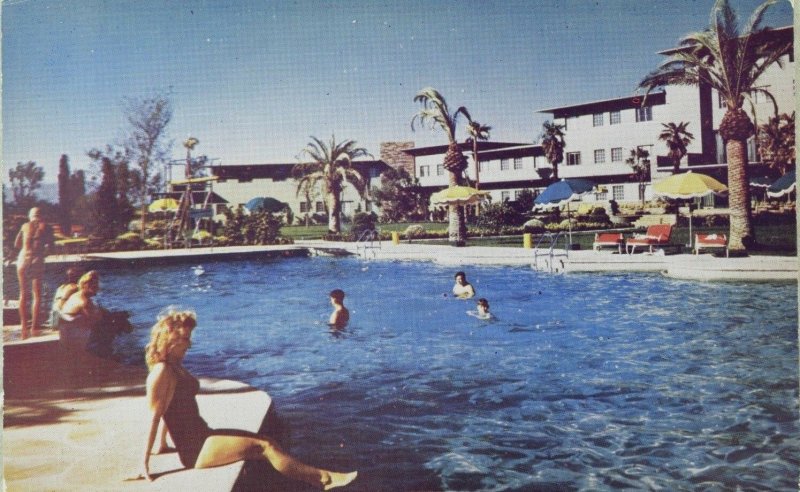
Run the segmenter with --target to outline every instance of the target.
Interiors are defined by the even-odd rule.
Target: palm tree
[[[443,168],[449,172],[448,180],[451,187],[463,184],[464,180],[463,174],[468,164],[459,147],[455,137],[458,118],[461,114],[470,121],[472,120],[466,108],[462,106],[451,113],[445,99],[436,89],[429,87],[421,90],[414,98],[414,102],[418,102],[423,105],[418,114],[413,117],[411,123],[412,130],[415,130],[415,122],[422,126],[428,125],[432,128],[438,127],[445,131],[448,138],[448,149],[444,157]],[[459,246],[465,245],[467,233],[463,207],[455,205],[449,205],[449,221],[448,234],[450,245]]]
[[[470,120],[467,125],[467,132],[469,136],[467,143],[472,143],[473,159],[475,167],[475,173],[476,179],[474,188],[479,189],[480,184],[479,173],[478,141],[487,141],[490,137],[491,126],[482,124],[474,120]]]
[[[368,156],[372,157],[365,148],[357,147],[356,141],[348,140],[337,143],[333,135],[327,145],[314,136],[310,136],[312,140],[301,153],[307,155],[312,161],[295,165],[292,172],[298,180],[297,195],[310,196],[317,187],[321,184],[323,196],[327,202],[329,221],[328,229],[330,233],[337,234],[341,232],[341,195],[346,183],[350,183],[356,190],[361,197],[367,196],[366,181],[363,177],[352,165],[352,160],[359,157]]]
[[[640,87],[649,91],[657,87],[673,84],[707,86],[716,89],[726,105],[726,110],[719,127],[719,133],[725,143],[728,162],[728,177],[730,220],[729,246],[731,251],[744,252],[754,241],[749,194],[747,159],[747,139],[754,134],[754,125],[742,107],[746,96],[762,93],[772,97],[763,87],[756,86],[758,78],[774,63],[782,64],[780,58],[792,50],[792,41],[768,36],[769,28],[760,27],[765,11],[778,0],[768,0],[755,9],[743,30],[739,28],[736,14],[726,0],[717,0],[711,12],[710,26],[703,31],[684,36],[665,62],[640,82]]]
[[[662,123],[663,129],[658,138],[666,143],[669,150],[669,156],[673,162],[673,174],[677,174],[679,170],[680,162],[687,153],[687,147],[694,138],[693,134],[685,130],[690,122],[682,122],[678,124],[671,122],[666,124]]]
[[[639,197],[643,206],[645,203],[645,191],[646,183],[650,178],[650,162],[648,159],[649,153],[645,148],[638,147],[630,150],[630,155],[625,161],[632,169],[639,184]]]
[[[759,143],[759,151],[762,161],[768,164],[770,168],[777,170],[780,174],[784,174],[795,167],[795,111],[790,115],[785,113],[771,118],[764,124],[760,126],[760,131],[757,136]]]
[[[552,177],[554,181],[558,181],[558,165],[563,161],[565,144],[563,131],[565,126],[548,121],[543,122],[543,131],[540,137],[543,150],[548,161],[552,165],[553,171]]]

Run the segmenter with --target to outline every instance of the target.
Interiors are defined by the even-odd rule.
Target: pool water
[[[132,363],[140,363],[149,328],[161,308],[172,303],[195,308],[200,322],[185,364],[196,374],[240,380],[268,392],[291,431],[291,451],[306,461],[343,470],[358,469],[361,475],[350,490],[746,490],[796,490],[799,471],[797,289],[795,284],[694,283],[645,274],[546,274],[523,268],[468,268],[467,275],[480,296],[488,299],[496,319],[489,322],[466,315],[476,304],[449,296],[455,269],[424,263],[365,262],[357,259],[300,258],[204,263],[202,273],[187,265],[102,271],[102,303],[131,310],[136,331],[119,340],[117,349]],[[333,332],[325,325],[331,310],[327,293],[335,287],[344,289],[352,320],[344,332]]]

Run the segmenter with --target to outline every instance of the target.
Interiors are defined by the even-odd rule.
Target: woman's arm
[[[18,233],[15,239],[14,245],[15,249],[19,250],[22,248],[25,231],[27,224],[23,224]]]
[[[162,417],[161,424],[160,442],[156,453],[154,454],[159,454],[167,452],[173,448],[168,447],[167,438],[168,429],[166,423]]]
[[[151,415],[150,426],[147,438],[146,447],[144,457],[144,473],[146,478],[151,481],[153,480],[149,472],[149,461],[152,448],[156,438],[159,423],[162,419],[164,414],[170,403],[174,393],[175,383],[175,375],[167,367],[165,363],[158,363],[151,370],[148,376],[146,385],[147,391],[147,402]]]

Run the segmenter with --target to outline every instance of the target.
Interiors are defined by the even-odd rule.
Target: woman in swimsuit
[[[146,382],[147,400],[151,415],[151,421],[144,458],[144,473],[148,480],[152,480],[149,470],[149,461],[161,419],[165,426],[162,430],[161,441],[163,450],[166,438],[164,432],[168,431],[174,443],[182,464],[188,468],[205,468],[219,466],[243,460],[266,460],[283,475],[327,490],[346,485],[356,478],[357,472],[343,473],[328,471],[304,464],[287,454],[269,437],[244,431],[210,429],[199,413],[196,397],[199,387],[199,381],[181,365],[191,342],[191,334],[196,325],[196,315],[190,311],[170,311],[160,317],[152,329],[150,341],[145,350],[146,362],[150,371]]]
[[[39,208],[35,207],[29,211],[29,222],[23,224],[15,240],[14,247],[20,250],[17,260],[17,273],[20,292],[19,299],[19,311],[22,334],[22,338],[26,339],[29,335],[28,327],[29,313],[32,311],[31,326],[31,334],[35,336],[39,334],[40,322],[42,279],[44,272],[44,262],[47,248],[52,245],[53,239],[52,228],[42,221]],[[31,292],[32,296],[31,311],[28,310],[28,304],[31,300]]]

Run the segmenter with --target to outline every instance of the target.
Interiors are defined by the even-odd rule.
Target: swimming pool
[[[523,268],[468,268],[467,275],[481,297],[487,297],[498,320],[487,322],[465,315],[476,303],[450,297],[455,268],[413,263],[367,262],[354,259],[315,258],[205,263],[200,275],[189,265],[103,270],[101,303],[134,311],[135,332],[119,340],[119,349],[132,363],[140,363],[147,333],[159,310],[171,303],[195,308],[200,322],[185,364],[198,374],[240,380],[268,392],[291,429],[291,450],[305,461],[361,472],[352,490],[502,490],[703,489],[796,490],[799,465],[796,284],[693,283],[644,274],[586,274],[550,275]],[[327,294],[333,287],[345,289],[352,322],[343,333],[332,333],[325,324],[331,309]]]

